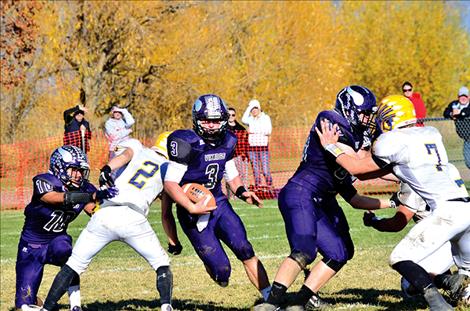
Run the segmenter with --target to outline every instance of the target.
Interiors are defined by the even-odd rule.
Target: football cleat
[[[430,288],[426,288],[424,291],[424,297],[427,302],[429,306],[431,311],[450,311],[454,310],[451,305],[449,305],[440,293],[436,287],[432,287]]]
[[[456,301],[460,299],[461,299],[462,296],[464,292],[470,284],[470,279],[467,275],[461,274],[450,274],[452,275],[445,276],[443,281],[444,289],[448,291],[447,292],[452,300]]]
[[[173,311],[173,307],[169,304],[163,304],[161,307],[161,311]]]
[[[327,307],[330,307],[331,305],[327,303],[322,299],[321,299],[319,295],[314,293],[314,294],[309,300],[305,306],[305,310],[320,310]]]
[[[75,306],[70,310],[73,311],[82,311],[82,308],[79,306]]]

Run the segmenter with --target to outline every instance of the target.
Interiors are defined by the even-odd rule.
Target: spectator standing
[[[232,131],[237,137],[237,144],[235,148],[235,152],[234,159],[236,166],[238,170],[243,183],[246,188],[248,185],[248,133],[245,128],[236,119],[236,110],[233,108],[228,108],[229,115],[228,124],[228,130]]]
[[[426,112],[427,112],[425,105],[420,94],[421,93],[413,92],[413,87],[411,83],[407,81],[403,83],[402,87],[402,91],[405,97],[409,99],[413,104],[415,111],[417,120],[416,126],[420,127],[424,126],[423,120],[426,116]]]
[[[269,166],[269,138],[272,132],[272,125],[270,117],[261,110],[260,102],[256,99],[252,99],[249,104],[243,115],[242,120],[243,123],[249,125],[248,136],[249,147],[248,151],[249,157],[252,164],[255,181],[255,187],[257,188],[261,185],[262,181],[260,170],[260,166],[268,187],[272,187],[272,178]]]
[[[470,114],[469,95],[469,91],[467,87],[463,86],[459,89],[458,95],[458,99],[451,102],[444,111],[443,116],[454,120],[457,134],[464,140],[463,152],[466,166],[470,169]]]
[[[90,127],[88,121],[85,120],[84,116],[88,109],[82,105],[76,105],[75,107],[65,110],[63,114],[64,120],[64,137],[63,141],[64,145],[72,145],[78,147],[86,153],[90,150],[90,145],[89,141],[91,138],[91,132]]]
[[[109,144],[109,159],[112,159],[116,154],[118,144],[128,139],[132,130],[131,128],[135,122],[134,118],[132,116],[127,109],[115,106],[111,108],[110,117],[105,124],[105,134],[108,140]]]

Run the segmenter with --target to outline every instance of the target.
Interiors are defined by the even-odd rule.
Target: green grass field
[[[351,226],[351,232],[356,248],[355,256],[329,284],[322,290],[321,295],[327,302],[336,304],[333,310],[425,310],[426,306],[422,300],[403,301],[400,295],[399,275],[388,266],[388,255],[405,233],[381,233],[362,225],[362,212],[354,209],[342,202]],[[82,275],[81,284],[82,302],[85,310],[154,310],[159,307],[155,285],[155,273],[147,263],[126,244],[115,242],[107,246],[94,260],[87,271]],[[248,281],[241,263],[228,251],[232,264],[232,275],[228,288],[220,288],[211,280],[183,233],[178,231],[184,248],[181,255],[172,257],[172,268],[174,276],[174,307],[178,310],[249,310],[255,304],[260,302],[260,295]],[[263,210],[233,200],[234,207],[245,223],[249,238],[257,254],[262,260],[272,281],[280,263],[289,252],[282,219],[277,208],[277,201],[266,201]],[[15,264],[18,238],[23,224],[23,211],[6,211],[1,213],[1,281],[0,310],[12,310],[15,290]],[[161,227],[159,203],[155,203],[152,209],[149,218],[162,243],[166,246],[166,240]],[[45,297],[58,268],[53,266],[46,266],[43,280],[39,293],[39,297]],[[70,225],[69,232],[75,239],[86,224],[88,217],[84,214]],[[68,310],[68,299],[66,294],[61,301],[61,310]],[[298,280],[289,291],[297,290],[301,286],[302,276]],[[393,211],[382,211],[380,215],[393,213]]]

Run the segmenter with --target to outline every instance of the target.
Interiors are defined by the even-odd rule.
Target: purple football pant
[[[233,252],[240,261],[244,261],[255,256],[253,248],[248,240],[245,228],[240,218],[234,211],[228,200],[217,201],[217,209],[213,211],[206,228],[199,232],[196,226],[196,222],[197,218],[193,215],[188,215],[181,206],[177,208],[178,218],[183,229],[198,255],[205,265],[208,272],[214,281],[219,283],[224,282],[228,282],[231,272],[231,267],[229,259],[222,246],[221,241],[225,243]]]
[[[341,208],[338,204],[334,196],[316,197],[312,191],[302,186],[295,183],[288,183],[280,192],[278,200],[279,208],[285,223],[286,232],[290,247],[292,252],[298,252],[303,254],[307,260],[307,264],[313,262],[316,257],[317,252],[320,252],[324,258],[334,260],[340,262],[345,262],[353,257],[354,249],[353,243],[349,233],[349,227],[344,214]]]
[[[37,304],[37,293],[42,280],[44,267],[45,264],[60,266],[65,264],[72,251],[72,239],[69,235],[65,234],[56,237],[47,244],[40,244],[28,243],[21,239],[19,243],[18,248],[16,267],[16,284],[15,307],[20,309],[23,304]]]

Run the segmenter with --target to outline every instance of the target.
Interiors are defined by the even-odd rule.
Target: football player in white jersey
[[[449,171],[448,158],[439,131],[433,127],[414,127],[416,120],[413,104],[405,96],[394,95],[384,98],[378,106],[377,127],[383,133],[373,142],[372,155],[359,160],[344,153],[337,143],[340,133],[338,126],[322,122],[322,130],[317,130],[322,144],[326,150],[336,157],[336,162],[342,166],[352,175],[383,174],[392,173],[419,195],[429,207],[431,214],[413,227],[405,237],[395,248],[390,257],[390,265],[411,283],[424,297],[432,310],[453,310],[438,291],[428,273],[418,263],[450,240],[455,262],[461,274],[470,275],[470,201],[470,197],[463,197],[460,189],[453,180]]]
[[[399,191],[392,196],[391,200],[394,201],[397,209],[395,215],[389,218],[379,218],[371,211],[365,212],[363,217],[364,225],[372,227],[378,231],[387,232],[398,232],[405,228],[409,221],[412,219],[417,223],[432,213],[422,198],[417,193],[412,190],[408,184],[401,182]],[[433,277],[446,272],[453,266],[454,262],[451,250],[451,242],[447,242],[436,251],[427,257],[417,263],[422,267]],[[459,172],[453,164],[448,163],[450,173],[453,179],[461,191],[461,197],[467,197],[469,196]],[[407,298],[417,293],[407,280],[402,277],[401,284],[403,295]],[[442,280],[441,284],[437,284],[435,279],[436,287],[451,290]],[[446,278],[451,276],[445,274]]]
[[[145,258],[156,272],[156,286],[160,296],[161,310],[166,311],[172,310],[171,300],[173,280],[169,264],[169,257],[161,245],[147,218],[151,204],[163,190],[163,179],[168,163],[164,154],[160,154],[157,149],[153,150],[145,147],[136,139],[131,139],[121,143],[125,149],[121,154],[110,160],[108,164],[102,168],[100,178],[100,185],[115,186],[119,189],[119,194],[110,200],[105,200],[94,214],[86,227],[81,233],[73,249],[71,256],[55,278],[43,306],[43,310],[52,310],[56,307],[57,302],[64,293],[74,275],[79,275],[84,272],[96,254],[104,247],[112,241],[121,241],[129,245]],[[117,176],[115,182],[111,177],[111,171],[126,166]],[[169,133],[164,133],[158,140],[165,140]]]

